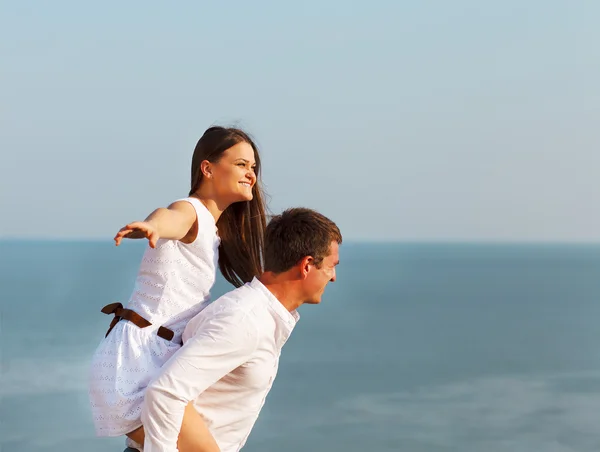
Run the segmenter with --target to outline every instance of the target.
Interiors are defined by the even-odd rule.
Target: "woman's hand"
[[[150,248],[155,248],[157,242],[160,237],[157,229],[149,222],[145,221],[143,222],[132,222],[121,228],[114,238],[117,247],[119,246],[123,238],[135,239],[148,238]]]

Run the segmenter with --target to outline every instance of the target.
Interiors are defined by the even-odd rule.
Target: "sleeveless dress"
[[[195,207],[198,223],[198,234],[193,243],[185,244],[179,241],[159,239],[154,249],[148,246],[143,256],[133,292],[126,306],[153,324],[142,329],[126,320],[120,320],[98,346],[93,356],[90,371],[89,394],[96,434],[100,436],[120,436],[130,432],[141,426],[141,411],[146,387],[162,366],[181,346],[181,337],[186,324],[210,302],[210,290],[215,282],[220,240],[217,234],[214,218],[203,204],[195,198],[184,198]],[[157,330],[161,325],[174,331],[174,338],[170,341],[157,336]],[[107,315],[107,327],[111,319]]]

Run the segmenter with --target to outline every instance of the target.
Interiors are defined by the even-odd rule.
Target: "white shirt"
[[[159,375],[147,388],[142,416],[145,433],[144,452],[177,452],[177,441],[186,405],[192,399],[198,412],[203,415],[209,429],[222,452],[237,452],[243,447],[264,403],[277,372],[281,349],[291,333],[299,318],[297,312],[290,313],[256,277],[253,281],[222,296],[197,315],[190,321],[183,334],[184,345],[165,365]]]

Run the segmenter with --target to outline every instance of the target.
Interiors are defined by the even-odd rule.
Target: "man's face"
[[[325,288],[329,282],[335,282],[336,278],[336,267],[339,263],[339,245],[336,241],[332,241],[329,250],[329,255],[325,257],[321,263],[320,267],[313,265],[310,266],[309,274],[304,282],[306,293],[306,298],[305,303],[312,304],[319,304]]]

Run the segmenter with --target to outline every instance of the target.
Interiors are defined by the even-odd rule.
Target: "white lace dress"
[[[147,247],[143,257],[133,291],[126,308],[133,310],[153,324],[142,329],[126,320],[119,321],[107,337],[103,339],[93,355],[90,373],[89,395],[97,436],[121,436],[134,430],[142,425],[140,418],[145,389],[160,368],[180,347],[182,333],[188,321],[209,303],[211,289],[215,281],[218,258],[219,240],[213,216],[200,201],[194,198],[184,198],[195,207],[198,220],[198,236],[192,244],[171,240],[159,240],[155,249]],[[157,330],[161,325],[174,331],[174,338],[170,341],[157,336]],[[106,316],[107,328],[113,317]]]

